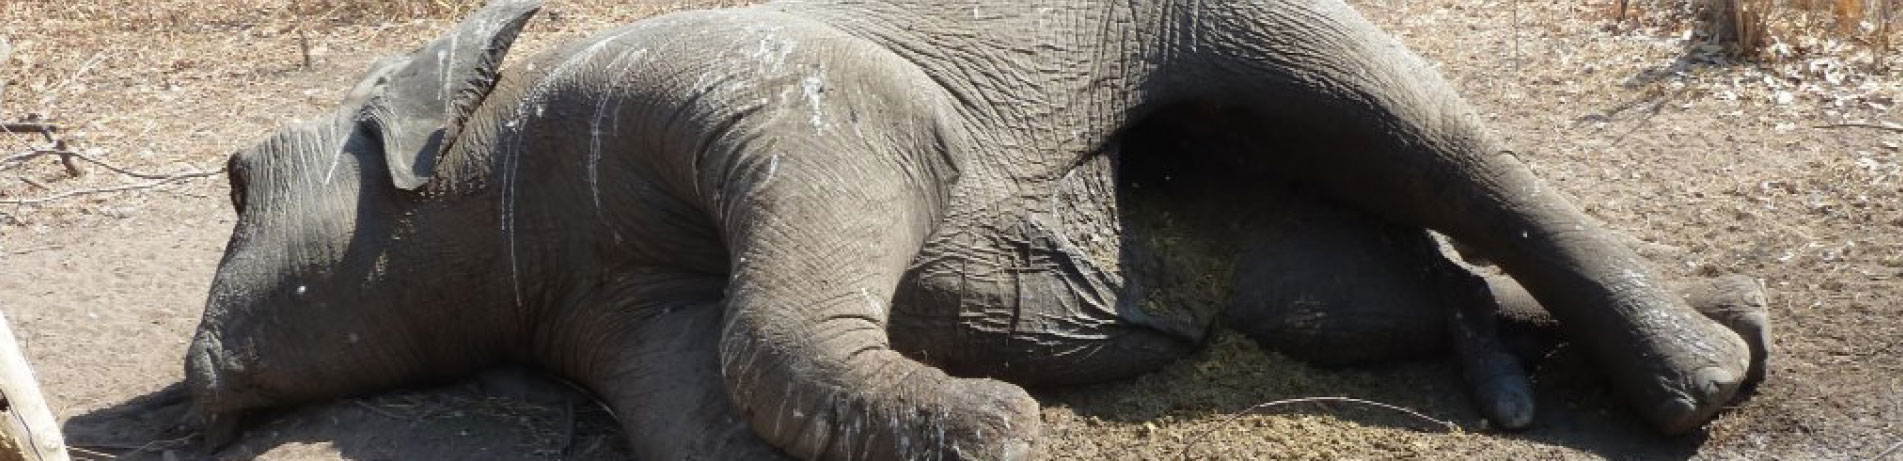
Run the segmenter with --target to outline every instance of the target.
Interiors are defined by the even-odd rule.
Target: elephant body
[[[1038,438],[1036,404],[1019,386],[1097,382],[1146,372],[1194,351],[1218,323],[1309,361],[1353,363],[1457,351],[1487,415],[1515,427],[1532,416],[1524,378],[1493,333],[1501,310],[1549,309],[1564,333],[1585,344],[1648,420],[1672,433],[1700,425],[1762,364],[1762,307],[1679,297],[1646,263],[1529,175],[1430,68],[1337,0],[879,3],[846,0],[779,3],[652,17],[507,66],[499,64],[535,2],[502,1],[482,10],[438,43],[376,64],[334,117],[291,127],[230,161],[239,220],[187,361],[188,383],[215,439],[230,435],[245,411],[464,375],[503,362],[533,363],[584,385],[616,410],[640,455],[658,458],[1020,458]],[[1513,277],[1482,277],[1442,250],[1428,228],[1478,249]],[[1732,301],[1756,293],[1740,288],[1713,292]]]

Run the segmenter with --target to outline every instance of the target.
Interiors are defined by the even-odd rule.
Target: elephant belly
[[[1219,297],[1182,296],[1183,288],[1197,285],[1193,280],[1172,280],[1156,263],[1170,258],[1155,258],[1149,242],[1131,240],[1147,233],[1126,228],[1127,217],[1119,215],[1109,159],[1088,163],[1056,183],[1053,192],[1021,201],[1020,213],[993,213],[979,219],[951,219],[927,245],[901,283],[888,329],[895,349],[962,376],[987,376],[1027,385],[1087,383],[1120,378],[1148,371],[1185,355],[1200,344],[1222,305]],[[1175,271],[1174,276],[1189,279],[1227,277],[1226,273]]]

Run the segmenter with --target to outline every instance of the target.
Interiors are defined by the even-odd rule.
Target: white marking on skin
[[[437,55],[439,68],[441,73],[441,85],[439,89],[439,98],[444,102],[444,114],[450,113],[452,99],[449,93],[452,83],[453,70],[451,66],[455,61],[456,50],[459,46],[460,34],[451,34],[449,46],[446,52],[440,50]]]
[[[1629,281],[1635,285],[1633,286],[1648,288],[1652,286],[1644,275],[1634,270],[1628,268],[1623,270],[1621,275],[1625,277]]]
[[[591,137],[590,150],[587,161],[587,178],[598,217],[606,223],[605,210],[601,202],[601,195],[599,187],[599,161],[601,157],[602,139],[602,125],[610,113],[609,108],[612,97],[602,97],[597,99],[596,110],[590,126]],[[620,84],[628,79],[628,73],[638,59],[646,56],[647,49],[639,49],[619,55],[609,66],[616,69],[613,84],[609,90],[611,95]],[[610,130],[618,134],[619,111],[614,111]],[[617,230],[611,227],[611,232],[618,244],[625,240]]]
[[[587,159],[587,179],[594,205],[599,216],[604,212],[600,197],[598,164],[600,156],[601,145],[602,123],[607,114],[607,109],[609,98],[603,97],[598,99],[595,113],[590,126],[590,144],[589,155]]]
[[[519,308],[523,303],[514,229],[515,187],[515,174],[521,148],[521,135],[516,129],[515,121],[506,124],[511,141],[510,150],[503,158],[503,180],[506,185],[502,191],[501,210],[501,232],[506,236],[512,285],[516,304]]]
[[[322,184],[328,186],[334,175],[336,169],[341,160],[344,150],[342,144],[332,148],[333,153],[330,165],[327,169]],[[328,134],[326,139],[336,139],[339,134],[335,124],[326,128]]]
[[[359,337],[356,333],[352,332],[347,334],[347,342],[350,344],[355,344],[359,342]]]
[[[946,422],[949,418],[947,406],[943,404],[942,399],[935,399],[934,402],[939,411],[939,418],[932,422],[937,431],[937,448],[941,457],[944,450],[944,445],[946,441]]]
[[[523,148],[519,121],[527,117],[529,108],[535,108],[535,115],[540,116],[548,93],[554,84],[582,63],[588,61],[609,43],[629,34],[633,30],[626,30],[614,36],[601,40],[562,62],[530,90],[518,104],[515,117],[503,125],[511,131],[512,148],[502,157],[503,163],[502,223],[501,230],[507,242],[511,276],[518,308],[523,304],[514,223],[519,175],[517,173]],[[532,63],[527,66],[529,72],[533,72],[536,66]]]
[[[770,70],[776,72],[783,70],[787,58],[796,47],[795,43],[781,36],[770,33],[764,33],[752,57],[759,61],[761,70],[765,71]]]
[[[775,414],[774,421],[775,419],[773,434],[776,436],[783,436],[782,426],[785,419],[786,407],[792,396],[792,384],[789,382],[783,386],[783,394],[779,411]]]
[[[816,74],[809,75],[802,80],[802,92],[809,105],[811,113],[809,123],[815,128],[816,132],[828,128],[821,102],[824,87],[825,69],[822,65]]]
[[[868,308],[868,312],[876,316],[883,311],[884,304],[879,301],[869,293],[869,290],[865,288],[861,288],[860,293],[862,297],[866,302]]]
[[[859,455],[859,459],[870,459],[869,453],[871,449],[870,445],[873,438],[864,433],[866,429],[862,426],[868,425],[867,420],[873,416],[869,412],[861,412],[857,413],[858,424],[862,425],[859,431],[861,434],[861,449]]]
[[[779,154],[775,153],[770,158],[767,172],[760,185],[763,187],[775,177],[779,162]]]

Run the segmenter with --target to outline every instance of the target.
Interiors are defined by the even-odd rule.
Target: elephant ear
[[[433,176],[438,158],[460,131],[470,112],[481,103],[495,85],[500,63],[521,29],[542,5],[542,0],[496,0],[474,13],[446,35],[406,57],[388,58],[374,65],[366,78],[345,100],[369,95],[358,120],[379,137],[393,183],[400,189],[413,190],[423,185]]]
[[[383,58],[374,63],[358,83],[346,94],[341,103],[341,107],[361,108],[388,83],[391,75],[410,63],[410,56],[392,56]]]

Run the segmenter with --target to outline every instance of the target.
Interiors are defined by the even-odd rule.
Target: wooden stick
[[[0,204],[13,205],[33,205],[77,196],[153,188],[187,179],[211,176],[225,173],[222,168],[218,170],[177,174],[146,183],[100,188],[75,190],[44,197],[21,199],[0,199]]]
[[[1896,126],[1886,123],[1880,124],[1857,122],[1848,122],[1844,123],[1837,123],[1817,125],[1812,128],[1824,129],[1845,128],[1868,128],[1903,133],[1903,126]]]
[[[0,130],[16,133],[58,133],[58,127],[50,123],[34,122],[8,122],[4,123],[0,123]]]
[[[21,134],[30,134],[35,133],[40,134],[48,143],[55,142],[53,135],[58,131],[58,127],[50,123],[34,122],[15,122],[11,123],[0,123],[0,133]]]
[[[0,312],[0,397],[4,397],[7,407],[0,414],[0,436],[16,450],[19,459],[41,461],[70,461],[60,430],[23,353],[4,316]]]

